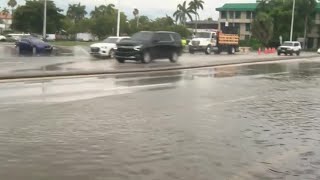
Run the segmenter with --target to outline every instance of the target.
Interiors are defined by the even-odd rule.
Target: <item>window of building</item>
[[[256,13],[254,12],[252,12],[252,18],[255,19],[256,15]]]
[[[227,13],[224,11],[222,11],[221,14],[221,19],[226,19],[227,17]]]
[[[241,17],[241,12],[237,11],[236,13],[235,11],[235,17],[236,19],[240,19]]]
[[[230,19],[234,19],[234,12],[229,12],[229,17]]]
[[[246,19],[251,19],[252,17],[251,16],[252,12],[248,11],[246,13]]]
[[[222,30],[225,26],[225,23],[220,23],[220,26]]]
[[[240,23],[234,23],[234,25],[233,25],[235,28],[238,34],[240,31]]]
[[[246,31],[251,31],[251,24],[250,23],[246,23],[246,29],[245,27]]]

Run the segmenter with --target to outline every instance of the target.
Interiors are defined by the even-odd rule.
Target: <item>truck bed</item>
[[[221,45],[239,45],[239,36],[236,34],[220,34],[219,37],[218,43]]]

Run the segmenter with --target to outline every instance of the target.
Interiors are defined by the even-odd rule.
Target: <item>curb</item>
[[[167,71],[182,70],[191,69],[204,68],[229,65],[245,64],[254,63],[265,62],[284,61],[302,59],[306,59],[310,58],[319,57],[319,55],[309,55],[311,56],[299,57],[277,57],[270,59],[272,58],[262,58],[258,60],[257,59],[237,61],[238,62],[230,62],[210,64],[198,65],[188,65],[176,67],[150,68],[152,69],[142,69],[120,70],[115,70],[105,71],[101,70],[97,71],[91,71],[57,72],[45,72],[29,74],[16,74],[0,75],[0,81],[3,80],[7,80],[30,79],[40,78],[61,77],[83,76],[92,75],[107,75],[120,74],[137,73],[152,72]]]

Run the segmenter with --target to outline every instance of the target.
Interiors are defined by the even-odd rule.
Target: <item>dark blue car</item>
[[[16,43],[16,47],[19,54],[31,54],[35,55],[44,54],[51,54],[53,47],[49,44],[40,39],[34,37],[30,37],[30,36],[28,37],[23,37],[18,41]]]

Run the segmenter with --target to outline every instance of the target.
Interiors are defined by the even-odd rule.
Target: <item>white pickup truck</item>
[[[302,48],[300,42],[296,41],[287,41],[282,44],[282,45],[278,47],[277,51],[279,56],[282,54],[289,55],[297,54],[295,55],[299,56],[300,54],[300,52]]]

